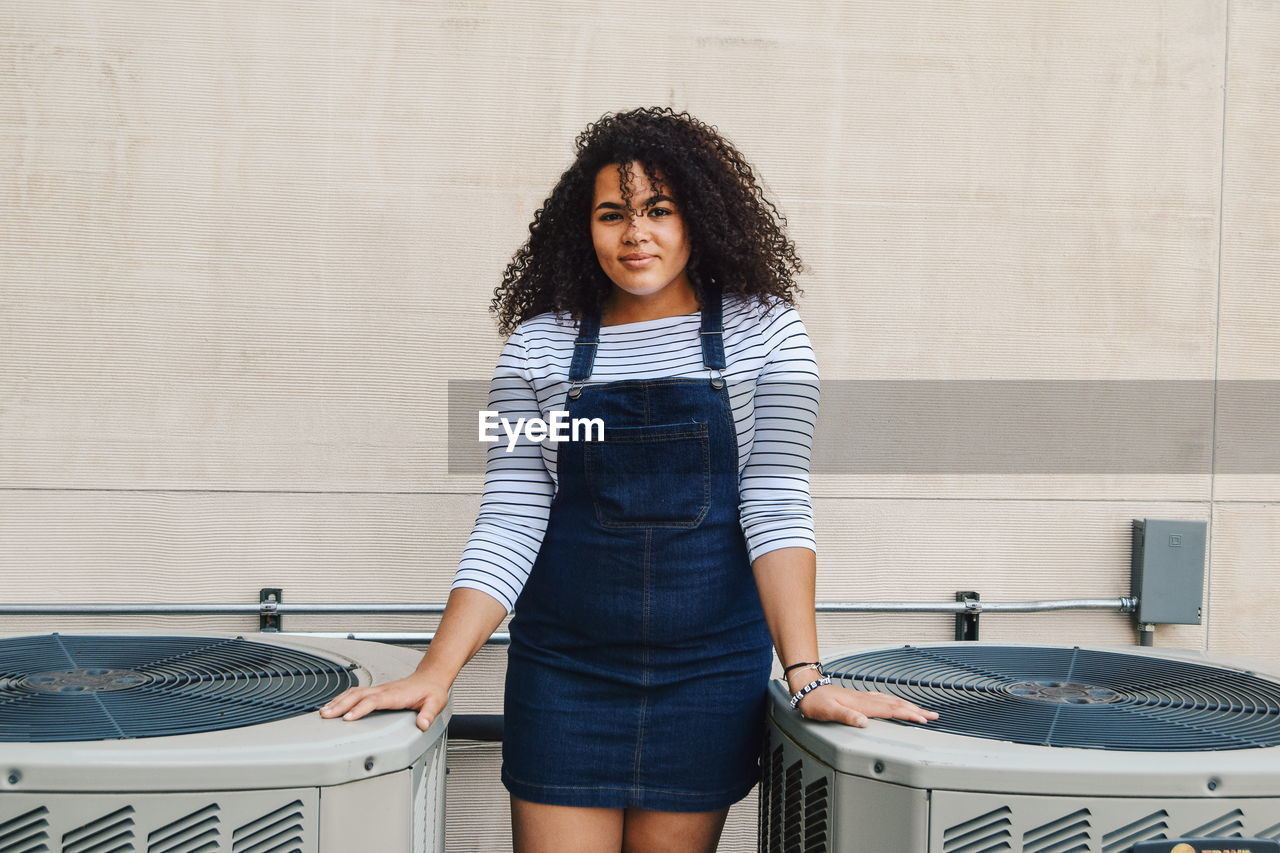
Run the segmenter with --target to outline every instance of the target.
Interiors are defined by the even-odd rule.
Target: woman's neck
[[[609,326],[684,315],[697,311],[700,307],[691,287],[668,286],[657,293],[646,296],[635,296],[617,287],[603,305],[601,326]]]

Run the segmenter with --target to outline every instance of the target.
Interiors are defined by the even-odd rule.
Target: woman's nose
[[[635,215],[629,216],[626,232],[626,238],[630,241],[636,241],[644,238],[645,234],[645,222],[642,216]]]

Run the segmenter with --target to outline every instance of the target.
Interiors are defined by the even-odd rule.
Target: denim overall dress
[[[569,418],[600,418],[604,424],[604,441],[566,440],[558,444],[558,484],[542,546],[514,608],[505,688],[502,781],[511,794],[530,801],[560,805],[707,812],[744,798],[757,780],[772,648],[740,523],[737,436],[725,382],[721,295],[709,292],[701,309],[701,345],[708,377],[640,379],[588,384],[599,340],[600,315],[583,317],[574,347],[567,404]]]

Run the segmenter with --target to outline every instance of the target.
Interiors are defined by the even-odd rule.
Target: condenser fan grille
[[[1037,745],[1118,750],[1157,751],[1232,750],[1280,745],[1280,684],[1244,672],[1165,658],[1077,648],[976,646],[906,647],[849,655],[826,663],[826,670],[847,687],[892,693],[939,713],[939,719],[926,725],[931,730]]]
[[[343,664],[299,650],[241,639],[170,636],[143,637],[50,635],[0,639],[0,742],[82,741],[165,736],[226,729],[278,720],[315,710],[332,696],[357,683],[352,664]]]

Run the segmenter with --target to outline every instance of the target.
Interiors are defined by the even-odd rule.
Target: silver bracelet
[[[791,672],[807,669],[812,669],[818,673],[818,677],[822,677],[825,673],[822,670],[819,662],[807,663],[797,664],[792,667],[785,670],[780,678],[784,683],[788,682],[788,677]]]
[[[790,702],[792,708],[796,709],[801,699],[820,686],[828,685],[832,683],[830,676],[824,674],[821,678],[811,682],[792,695]]]

